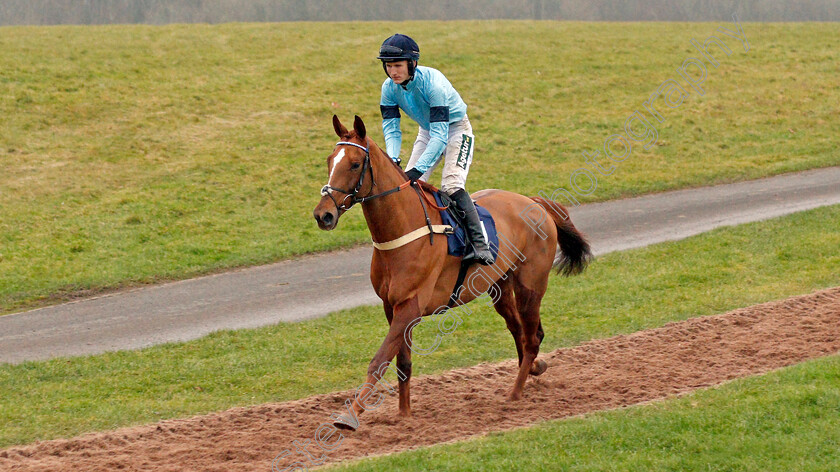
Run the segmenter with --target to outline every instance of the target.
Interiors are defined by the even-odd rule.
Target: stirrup
[[[463,256],[463,260],[473,260],[478,263],[482,265],[491,265],[495,263],[495,259],[492,254],[491,250],[488,248],[482,251],[477,251],[471,243],[467,245],[468,249]],[[487,256],[483,257],[478,257],[479,252],[485,252]]]

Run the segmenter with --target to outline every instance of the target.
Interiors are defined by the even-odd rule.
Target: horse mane
[[[390,158],[384,150],[374,141],[370,140],[369,142],[386,157],[389,162],[400,172],[400,175],[407,179],[408,178],[404,170],[400,166],[397,162]],[[423,189],[433,193],[439,190],[433,185],[423,181],[418,181]],[[351,137],[356,137],[355,130],[351,132]]]
[[[364,144],[369,144],[369,149],[375,149],[382,153],[393,166],[399,171],[400,175],[406,179],[408,178],[404,170],[392,159],[387,154],[373,139],[367,137],[363,140],[359,139],[361,141],[368,141]],[[417,180],[421,188],[421,189],[433,195],[434,193],[439,191],[439,189],[433,185],[424,181]],[[348,134],[341,138],[348,141],[354,138],[358,139],[358,133],[354,130],[350,130]]]

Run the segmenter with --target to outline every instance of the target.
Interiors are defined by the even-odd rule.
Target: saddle
[[[448,249],[448,254],[457,257],[463,257],[467,251],[467,246],[468,242],[461,215],[447,194],[438,190],[434,192],[435,200],[438,206],[447,208],[440,211],[443,225],[448,225],[452,227],[453,231],[447,235]],[[476,204],[476,209],[478,213],[484,235],[487,241],[493,256],[497,256],[499,245],[498,236],[493,217],[487,209]]]

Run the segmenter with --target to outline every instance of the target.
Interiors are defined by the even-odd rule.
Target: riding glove
[[[405,172],[407,176],[412,182],[419,180],[418,179],[424,174],[415,168],[413,168]]]

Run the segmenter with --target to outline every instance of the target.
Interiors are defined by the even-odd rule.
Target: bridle
[[[370,161],[370,156],[369,147],[364,146],[348,141],[341,141],[336,143],[336,147],[343,145],[348,145],[356,147],[365,151],[362,171],[359,179],[356,185],[352,191],[345,190],[340,188],[333,187],[328,184],[323,186],[320,192],[321,196],[329,196],[334,203],[337,209],[341,211],[346,211],[357,203],[361,203],[399,191],[411,184],[410,179],[399,186],[381,193],[371,195],[376,184],[374,179],[373,170]],[[364,184],[365,174],[370,172],[371,188],[367,195],[362,197],[357,196]],[[332,195],[332,191],[336,191],[346,194],[340,204]],[[349,198],[351,205],[346,205]]]
[[[427,231],[420,233],[416,231],[405,235],[413,239],[400,238],[396,240],[381,244],[374,241],[374,246],[385,248],[385,245],[392,243],[397,245],[388,248],[394,248],[404,244],[425,234],[429,234],[431,245],[433,241],[434,232],[448,234],[452,231],[452,227],[443,225],[432,225],[425,203],[437,210],[442,211],[449,207],[440,207],[421,190],[419,184],[412,185],[413,181],[409,179],[398,186],[377,194],[372,194],[375,183],[372,167],[370,163],[370,155],[369,148],[349,141],[340,141],[335,146],[348,145],[356,147],[365,151],[365,156],[362,171],[358,182],[352,191],[333,187],[328,184],[323,186],[320,192],[322,196],[329,196],[339,211],[346,211],[357,203],[361,203],[397,192],[411,185],[417,194],[423,210]],[[371,182],[371,188],[367,195],[362,197],[357,196],[363,185],[365,176],[369,171]],[[336,191],[346,194],[340,205],[333,196],[331,191]],[[351,203],[347,205],[348,198]],[[411,236],[414,232],[417,236]]]

